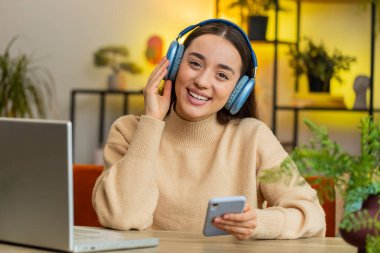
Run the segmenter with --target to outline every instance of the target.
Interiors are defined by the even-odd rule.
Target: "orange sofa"
[[[97,165],[90,165],[74,164],[73,168],[74,172],[74,225],[99,227],[101,226],[97,218],[97,216],[92,206],[92,191],[95,184],[96,180],[103,170],[103,166]],[[335,201],[325,201],[322,206],[326,214],[326,221],[327,227],[326,236],[331,237],[335,237],[335,212],[336,206]],[[323,179],[321,183],[317,184],[317,177],[310,177],[306,179],[311,185],[317,191],[327,183],[331,184],[333,182],[328,182]]]
[[[101,226],[99,222],[96,214],[92,206],[92,191],[95,184],[96,180],[103,171],[103,166],[97,165],[90,165],[74,164],[73,167],[74,194],[74,225],[83,226],[88,226],[99,227]]]

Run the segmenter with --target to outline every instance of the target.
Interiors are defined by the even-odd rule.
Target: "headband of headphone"
[[[228,20],[222,19],[217,19],[208,19],[194,25],[192,25],[182,30],[177,37],[176,40],[177,41],[186,34],[190,31],[195,29],[196,28],[204,25],[208,23],[212,23],[214,22],[218,23],[222,23],[233,27],[237,29],[243,37],[250,51],[253,63],[253,68],[254,66],[253,73],[253,78],[255,77],[257,68],[258,67],[256,54],[255,53],[252,47],[249,39],[247,35],[239,26],[232,22]]]

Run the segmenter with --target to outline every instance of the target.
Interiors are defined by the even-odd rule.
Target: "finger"
[[[149,78],[148,79],[148,83],[152,80],[156,78],[161,74],[164,69],[168,69],[167,68],[169,64],[169,61],[164,57],[152,72]]]
[[[163,69],[161,73],[149,82],[145,88],[147,93],[157,94],[161,94],[162,88],[160,90],[160,86],[162,86],[161,81],[162,81],[164,76],[165,76],[168,71],[167,69]]]
[[[157,64],[151,73],[151,75],[154,75],[163,64],[166,58],[167,57],[162,57],[158,64]]]
[[[245,240],[250,238],[250,235],[240,234],[233,234],[233,236],[239,240]]]
[[[163,95],[162,93],[163,97],[164,97],[170,101],[171,92],[172,88],[172,81],[170,80],[166,80],[164,86],[163,91]]]
[[[223,225],[234,226],[248,228],[252,229],[256,228],[257,224],[256,220],[254,219],[248,220],[243,222],[239,221],[238,222],[236,221],[224,220],[220,218],[217,218],[214,220],[215,224],[219,224]]]
[[[241,227],[227,225],[221,224],[220,224],[216,227],[227,232],[233,235],[239,239],[240,238],[245,238],[243,239],[249,238],[252,234],[252,232],[253,230],[249,228],[245,228]]]
[[[223,215],[223,220],[238,221],[243,222],[249,220],[258,218],[257,217],[256,212],[255,212],[252,210],[246,212],[238,214],[231,213]]]
[[[160,72],[157,72],[151,79],[148,83],[147,85],[149,89],[150,87],[153,88],[155,90],[157,90],[158,87],[166,74],[167,74],[168,70],[165,66],[165,68],[163,67],[164,68],[160,68]]]
[[[249,203],[247,202],[243,210],[243,212],[247,212],[251,210],[251,207]]]
[[[239,227],[226,225],[218,225],[218,228],[227,232],[234,235],[238,235],[250,236],[252,233],[252,229]]]

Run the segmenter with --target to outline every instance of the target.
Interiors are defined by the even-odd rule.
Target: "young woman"
[[[96,183],[93,194],[93,204],[100,222],[104,226],[120,230],[139,229],[150,229],[201,232],[205,218],[208,200],[214,197],[241,195],[246,196],[247,201],[243,214],[227,214],[214,220],[214,225],[240,239],[291,239],[313,236],[325,236],[325,217],[315,192],[308,184],[263,184],[258,179],[258,175],[261,170],[276,167],[288,156],[269,128],[257,119],[255,95],[253,87],[256,63],[255,55],[244,32],[237,26],[227,21],[219,20],[209,20],[183,30],[179,37],[188,30],[193,30],[185,40],[180,57],[177,70],[165,56],[151,74],[144,90],[145,112],[142,116],[127,115],[120,118],[112,125],[104,152],[106,168]],[[247,93],[241,104],[231,108],[230,97],[236,97],[238,85]],[[158,91],[159,83],[167,76],[172,80],[166,80],[162,96]],[[295,177],[299,174],[295,169]],[[265,208],[264,202],[270,206]],[[241,82],[245,78],[250,80]]]

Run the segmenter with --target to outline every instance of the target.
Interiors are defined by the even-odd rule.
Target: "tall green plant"
[[[278,168],[274,168],[263,171],[260,176],[260,180],[267,183],[279,182],[282,181],[286,183],[293,174],[295,164],[303,177],[314,176],[321,176],[325,180],[330,180],[334,182],[335,186],[344,200],[344,212],[342,220],[340,224],[341,229],[348,231],[374,227],[380,233],[380,222],[374,220],[361,210],[363,202],[371,195],[380,195],[380,122],[375,122],[370,116],[362,119],[359,126],[361,134],[361,153],[358,155],[352,155],[344,150],[338,143],[330,139],[327,129],[305,119],[305,123],[313,134],[313,136],[307,144],[295,148],[290,154],[289,158],[284,161]],[[335,197],[334,192],[334,185],[325,184],[319,191],[318,197],[326,197],[331,200]],[[380,238],[379,236],[367,240],[368,245],[374,245],[373,247],[380,245]],[[303,179],[299,179],[300,184],[306,183]],[[319,199],[323,202],[325,199]]]
[[[39,117],[45,118],[47,114],[47,109],[51,98],[53,94],[53,80],[49,72],[33,65],[31,59],[24,54],[12,57],[10,52],[12,44],[16,41],[17,37],[14,37],[7,46],[3,54],[0,54],[0,116],[11,117],[28,117],[32,118]]]

